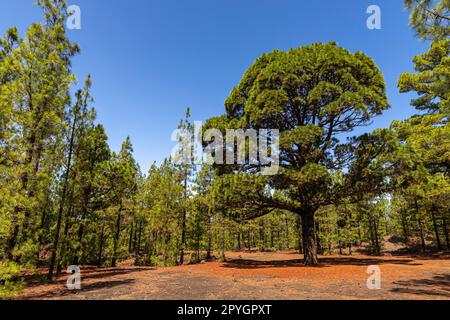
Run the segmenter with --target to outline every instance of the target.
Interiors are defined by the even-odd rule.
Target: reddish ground
[[[179,299],[183,300],[200,299],[290,300],[319,299],[439,299],[450,300],[450,256],[418,257],[374,257],[361,255],[321,257],[321,267],[306,267],[302,265],[301,257],[292,251],[282,253],[228,253],[226,263],[214,262],[176,267],[156,268],[134,267],[124,264],[115,269],[82,268],[82,291],[69,291],[66,287],[66,275],[59,277],[56,282],[50,285],[43,285],[32,281],[18,299],[129,299],[138,300]],[[366,283],[369,276],[366,272],[369,265],[378,265],[382,273],[382,288],[378,290],[368,290]]]

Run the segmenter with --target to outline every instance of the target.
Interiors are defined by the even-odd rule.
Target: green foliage
[[[420,38],[425,39],[437,40],[447,38],[450,36],[450,0],[404,0],[406,8],[411,9],[410,22],[411,26]]]
[[[416,74],[406,73],[402,74],[399,81],[400,92],[409,92],[414,91],[419,94],[419,98],[412,101],[412,105],[417,109],[431,113],[435,113],[439,111],[444,111],[449,112],[450,106],[450,40],[446,39],[441,41],[433,42],[429,51],[414,58]]]
[[[314,214],[320,207],[332,204],[342,197],[342,179],[334,179],[334,173],[350,164],[337,155],[344,148],[339,143],[338,136],[346,132],[350,132],[356,127],[368,124],[373,117],[380,114],[389,107],[385,91],[386,87],[381,73],[373,61],[361,52],[351,53],[333,43],[317,44],[293,49],[287,52],[277,51],[261,56],[245,74],[239,85],[234,89],[225,103],[229,128],[271,128],[281,130],[280,153],[281,171],[275,176],[263,181],[258,177],[254,178],[239,174],[229,178],[221,177],[219,190],[226,184],[230,192],[221,196],[227,208],[238,202],[241,208],[237,211],[244,217],[253,218],[257,215],[264,215],[275,209],[287,210],[302,215],[304,221],[311,227]],[[310,242],[308,248],[315,246],[311,229],[304,235],[304,241]],[[208,126],[214,123],[223,123],[225,118],[216,118],[209,121]],[[313,264],[317,259],[312,252]],[[249,170],[244,167],[239,170]]]
[[[22,280],[18,280],[20,273],[20,266],[13,262],[7,261],[9,260],[0,261],[0,300],[7,300],[15,297],[20,291],[23,288],[24,284]]]

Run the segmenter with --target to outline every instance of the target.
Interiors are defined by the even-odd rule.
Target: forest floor
[[[82,267],[82,289],[78,291],[69,291],[66,287],[67,275],[59,276],[53,284],[40,284],[36,277],[30,279],[27,287],[18,298],[22,299],[107,300],[111,299],[138,300],[237,300],[329,300],[366,299],[375,300],[390,299],[394,300],[407,299],[441,299],[450,300],[450,255],[408,256],[389,256],[377,257],[361,255],[320,257],[320,267],[305,267],[300,255],[294,252],[258,253],[233,253],[229,252],[226,262],[208,262],[203,264],[156,268],[148,267],[133,267],[131,261],[121,264],[115,269],[99,269],[92,267]],[[369,290],[366,284],[368,277],[367,270],[369,265],[378,265],[381,270],[382,289],[378,290]]]

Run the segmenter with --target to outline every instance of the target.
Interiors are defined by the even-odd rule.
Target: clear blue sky
[[[408,14],[403,7],[403,0],[318,0],[146,0],[70,0],[69,4],[79,5],[82,12],[82,29],[69,31],[70,38],[81,45],[82,52],[74,61],[74,70],[81,86],[86,75],[91,73],[93,80],[93,93],[99,121],[106,127],[111,147],[117,151],[127,135],[131,136],[135,151],[135,156],[145,173],[153,161],[161,162],[170,152],[174,145],[169,139],[188,106],[192,109],[193,120],[202,120],[224,113],[223,103],[231,90],[239,81],[246,69],[263,53],[276,49],[287,50],[293,47],[334,40],[352,52],[360,50],[372,57],[385,75],[392,109],[374,121],[373,126],[356,131],[358,133],[380,127],[386,127],[395,119],[405,119],[414,112],[409,103],[412,95],[399,95],[396,83],[400,74],[413,69],[412,56],[427,50],[428,44],[418,40],[408,26]],[[42,15],[33,0],[0,0],[0,32],[17,25],[22,33],[30,23],[42,21]],[[372,4],[380,6],[382,13],[382,30],[368,30],[366,8]]]

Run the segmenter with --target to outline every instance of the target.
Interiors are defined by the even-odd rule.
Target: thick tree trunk
[[[315,240],[314,212],[313,211],[309,212],[305,212],[302,216],[302,231],[303,239],[304,259],[305,265],[310,266],[315,266],[319,264],[317,253],[317,248]]]

